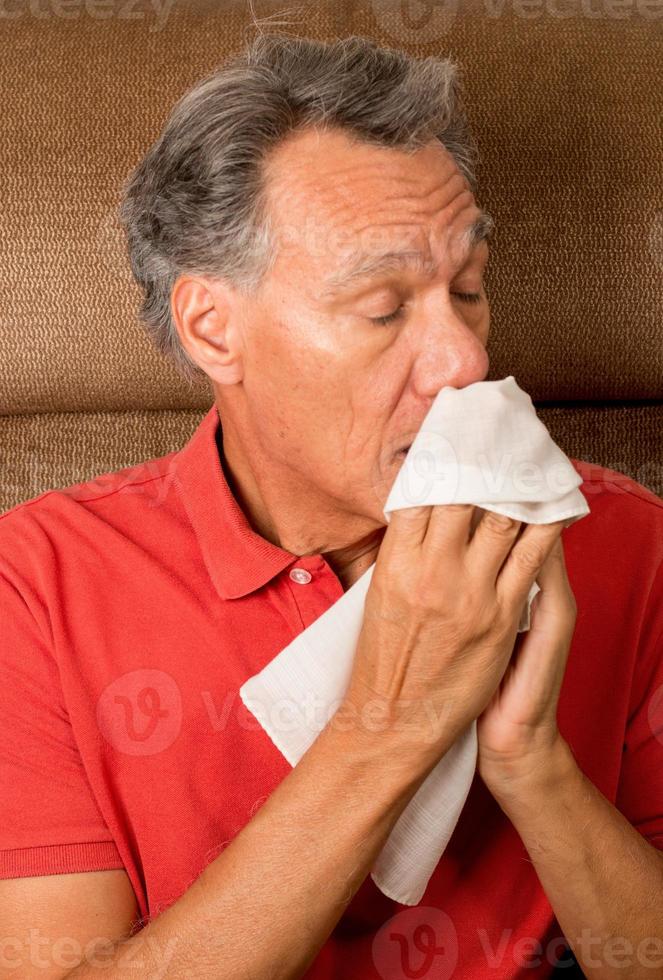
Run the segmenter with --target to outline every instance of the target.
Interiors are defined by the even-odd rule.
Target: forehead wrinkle
[[[340,288],[349,286],[354,282],[381,273],[386,273],[409,268],[429,276],[434,274],[437,267],[432,258],[418,251],[408,250],[395,250],[372,256],[366,256],[349,271],[342,270],[327,280],[322,296],[327,296],[337,292]]]
[[[432,278],[438,271],[436,262],[429,255],[417,250],[400,250],[394,249],[382,253],[363,255],[350,268],[344,267],[327,279],[320,294],[322,298],[327,298],[357,281],[377,275],[409,268]],[[494,225],[493,216],[482,210],[479,216],[463,232],[459,237],[460,247],[462,251],[460,258],[461,263],[467,260],[472,250],[491,235]]]

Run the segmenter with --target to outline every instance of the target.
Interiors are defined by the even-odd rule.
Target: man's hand
[[[497,797],[525,784],[531,787],[532,783],[555,771],[554,764],[563,740],[557,725],[557,706],[576,620],[577,607],[567,574],[561,537],[556,541],[537,578],[541,590],[532,604],[531,629],[518,636],[510,662],[498,687],[477,722],[479,745],[478,770],[486,785]]]
[[[509,664],[517,635],[517,625],[532,583],[538,578],[546,592],[547,604],[533,634],[541,642],[538,632],[550,618],[549,575],[543,567],[565,522],[524,526],[493,512],[484,512],[472,535],[475,506],[466,504],[413,507],[394,512],[382,542],[364,606],[364,617],[346,698],[363,716],[369,709],[374,720],[376,709],[383,714],[379,743],[392,734],[390,752],[393,767],[400,758],[406,771],[430,771],[465,728],[487,708]],[[493,742],[499,756],[501,742],[499,725]]]

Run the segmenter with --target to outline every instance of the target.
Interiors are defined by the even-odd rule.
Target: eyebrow
[[[429,276],[434,275],[438,268],[430,257],[417,250],[391,250],[383,253],[363,255],[352,266],[339,270],[327,279],[320,293],[321,298],[329,298],[358,280],[400,270],[408,267]],[[482,210],[476,220],[466,228],[460,237],[460,243],[463,249],[463,258],[466,259],[475,247],[492,234],[495,224],[493,217],[487,212]]]

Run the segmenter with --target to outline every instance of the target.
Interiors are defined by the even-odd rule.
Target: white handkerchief
[[[461,389],[446,386],[438,393],[391,488],[383,511],[387,523],[392,510],[423,505],[469,503],[534,525],[564,520],[568,526],[591,511],[579,487],[583,480],[537,416],[531,399],[510,376],[500,381],[474,383]],[[335,713],[347,689],[363,618],[364,601],[375,567],[374,563],[331,607],[240,688],[240,697],[290,764],[294,767]],[[382,893],[402,904],[415,905],[421,900],[429,880],[455,828],[473,781],[477,761],[478,743],[474,719],[428,775],[401,814],[371,870],[371,877]],[[533,583],[517,631],[529,630],[531,604],[540,587]]]

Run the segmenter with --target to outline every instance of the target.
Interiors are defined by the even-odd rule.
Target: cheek
[[[343,469],[349,457],[359,464],[389,411],[393,383],[389,382],[390,372],[384,362],[349,341],[342,331],[320,321],[309,311],[299,312],[292,309],[287,319],[274,317],[267,308],[261,308],[260,317],[251,316],[244,387],[255,424],[278,450],[279,455],[291,454],[292,461],[304,466],[304,456],[314,467],[324,457],[328,469]]]
[[[347,388],[351,381],[327,352],[319,349],[295,327],[281,323],[253,337],[244,386],[254,419],[264,432],[268,429],[274,442],[296,453],[308,445],[307,453],[315,456],[317,445],[326,447],[333,442],[342,426]]]
[[[317,412],[324,413],[327,406],[343,400],[344,394],[352,388],[356,369],[353,353],[334,332],[328,321],[323,324],[308,312],[303,314],[294,313],[286,319],[274,318],[263,322],[263,329],[255,331],[251,339],[251,348],[249,356],[252,394],[259,389],[281,399],[286,391],[290,403],[315,408]]]

